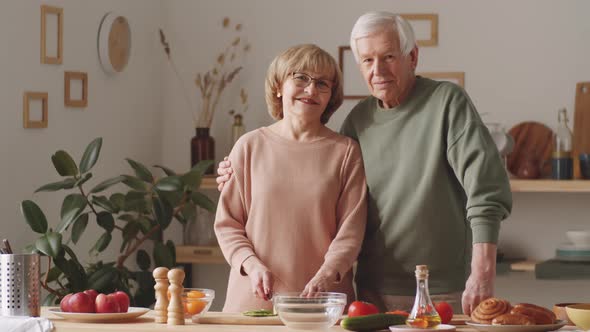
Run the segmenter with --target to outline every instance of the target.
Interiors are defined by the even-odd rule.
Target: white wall
[[[107,178],[131,171],[123,158],[129,157],[150,165],[161,160],[161,68],[158,55],[157,25],[160,19],[161,2],[157,0],[97,1],[59,0],[52,1],[12,0],[3,2],[0,14],[0,40],[2,44],[0,55],[0,156],[0,184],[0,237],[10,239],[14,250],[20,251],[36,237],[26,224],[19,210],[19,202],[25,199],[34,199],[47,214],[50,227],[59,225],[59,209],[65,193],[32,193],[40,186],[60,179],[51,162],[51,155],[60,148],[70,152],[75,160],[79,161],[86,145],[96,137],[104,137],[100,160],[93,170],[94,176],[89,185],[95,184]],[[131,26],[132,40],[131,58],[125,72],[110,77],[102,71],[97,55],[97,36],[100,20],[107,11],[115,11],[127,17]],[[42,3],[63,8],[64,21],[63,46],[63,63],[59,65],[40,64],[40,7]],[[48,129],[23,129],[22,99],[24,91],[43,91],[49,94]],[[84,108],[64,107],[64,72],[68,70],[88,72],[88,106]],[[77,247],[82,259],[86,259],[88,250],[95,243],[97,230],[89,227]],[[118,252],[119,244],[111,244],[112,253]]]
[[[229,1],[177,1],[166,2],[162,24],[175,48],[175,58],[183,79],[197,101],[196,88],[192,83],[195,74],[208,68],[214,61],[216,55],[229,41],[219,35],[221,18],[227,16],[244,24],[247,37],[252,45],[252,50],[235,85],[235,91],[241,86],[247,87],[251,97],[250,109],[244,121],[248,130],[271,123],[263,98],[264,78],[268,64],[277,53],[289,46],[299,43],[315,42],[337,58],[338,46],[347,45],[350,31],[356,18],[368,10],[385,10],[403,13],[437,13],[439,17],[439,46],[421,48],[418,71],[464,71],[466,89],[479,111],[488,113],[485,120],[502,122],[508,129],[520,121],[534,120],[555,127],[558,107],[566,107],[572,119],[576,82],[590,80],[590,43],[588,39],[590,23],[586,16],[590,11],[590,2],[582,0],[572,1],[531,0],[515,1],[430,0],[416,1],[386,0],[357,1],[323,0],[278,1],[274,0]],[[500,245],[509,255],[540,259],[553,257],[555,247],[566,240],[564,233],[568,228],[588,227],[588,194],[540,194],[520,193],[514,195],[514,212],[502,227]],[[163,139],[163,156],[166,163],[180,167],[189,164],[188,142],[192,131],[178,83],[165,63],[163,74],[165,85],[163,93],[164,116]],[[231,122],[223,109],[214,120],[212,132],[217,142],[217,160],[229,152],[228,136]],[[219,276],[227,271],[219,267],[200,266],[195,280],[201,286],[222,285]],[[347,101],[328,124],[336,129],[355,102]],[[226,111],[238,102],[237,93],[227,93],[223,105]]]

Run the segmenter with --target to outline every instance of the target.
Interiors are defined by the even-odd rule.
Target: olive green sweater
[[[340,132],[360,142],[369,193],[367,229],[359,258],[356,279],[358,288],[371,290],[390,295],[415,295],[415,281],[414,272],[416,264],[427,264],[430,272],[429,287],[432,294],[450,293],[463,290],[468,275],[472,243],[497,243],[500,223],[511,212],[512,200],[509,182],[500,157],[492,139],[467,94],[458,86],[449,82],[440,82],[418,76],[413,90],[405,102],[392,109],[383,109],[376,98],[370,97],[362,101],[349,113]]]

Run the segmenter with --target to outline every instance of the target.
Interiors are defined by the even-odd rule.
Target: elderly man
[[[433,301],[447,301],[457,310],[469,314],[479,302],[493,295],[496,266],[496,246],[501,221],[510,214],[512,201],[508,179],[497,150],[469,97],[461,88],[449,82],[438,82],[415,75],[419,53],[412,28],[401,16],[385,12],[370,12],[361,16],[354,25],[351,35],[351,49],[372,95],[357,104],[343,123],[341,133],[358,141],[361,147],[369,193],[367,229],[358,262],[356,278],[358,297],[389,310],[411,308],[415,294],[414,268],[418,264],[427,264],[430,270],[429,287]],[[227,162],[221,162],[219,171],[220,189],[231,173]]]

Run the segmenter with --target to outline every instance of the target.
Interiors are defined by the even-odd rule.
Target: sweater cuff
[[[499,235],[500,222],[491,220],[481,217],[475,217],[470,220],[472,231],[473,236],[472,243],[492,243],[497,244]]]
[[[245,248],[235,253],[234,254],[231,259],[231,267],[237,269],[240,273],[241,275],[245,275],[243,269],[243,264],[245,260],[252,256],[255,256],[255,254],[252,250],[248,248]]]

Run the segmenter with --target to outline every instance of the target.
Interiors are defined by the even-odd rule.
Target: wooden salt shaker
[[[153,270],[153,276],[156,282],[154,287],[155,291],[156,302],[154,308],[155,313],[154,317],[155,323],[167,323],[168,313],[167,309],[169,304],[168,300],[167,293],[169,287],[169,283],[167,275],[169,271],[169,269],[165,267],[159,267]]]

